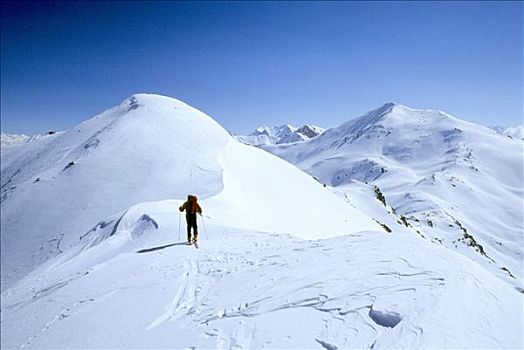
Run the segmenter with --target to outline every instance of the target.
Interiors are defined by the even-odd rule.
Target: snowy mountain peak
[[[255,132],[251,133],[250,136],[254,136],[263,135],[272,136],[280,134],[287,134],[295,132],[297,128],[287,124],[279,126],[261,126],[257,128],[256,128]]]
[[[183,103],[183,102],[175,98],[158,94],[146,93],[135,93],[128,97],[124,102],[131,105],[136,104],[141,105],[155,103]]]
[[[266,126],[259,126],[261,127],[257,127],[254,133],[251,134],[262,134],[269,135],[270,131],[270,127]]]
[[[286,162],[258,149],[236,142],[223,127],[206,114],[178,100],[160,95],[135,94],[113,107],[79,124],[67,131],[43,137],[6,152],[2,147],[1,170],[1,197],[2,234],[1,238],[2,276],[1,287],[5,286],[6,276],[12,281],[62,251],[69,248],[97,222],[102,222],[101,229],[106,226],[107,217],[119,216],[137,203],[186,198],[188,192],[197,195],[203,202],[207,214],[230,225],[253,228],[263,231],[314,235],[361,230],[377,229],[375,222],[355,211],[354,220],[348,219],[348,210],[346,202],[323,188],[318,182]],[[295,209],[286,211],[286,217],[294,218],[280,223],[275,219],[282,211],[275,203],[285,202]],[[332,214],[333,210],[338,210],[338,221],[333,221],[337,226],[327,229],[321,219]],[[311,198],[324,202],[321,209],[309,207],[299,209]],[[291,130],[291,126],[283,126],[282,133]],[[176,218],[178,205],[170,213]],[[278,184],[270,181],[273,176],[279,179]]]
[[[417,130],[424,125],[435,125],[444,123],[456,125],[460,125],[471,124],[464,121],[457,119],[442,111],[429,109],[414,109],[398,103],[389,102],[378,108],[370,111],[356,118],[350,120],[342,124],[338,127],[328,130],[327,135],[360,134],[365,131],[378,128],[387,129],[407,128]]]
[[[312,138],[317,136],[324,132],[324,129],[316,126],[305,124],[304,125],[296,130],[296,132],[301,134],[307,137],[308,138]]]
[[[408,113],[418,111],[427,111],[429,110],[416,109],[409,107],[399,103],[393,102],[387,102],[379,108],[372,110],[364,115],[372,116],[381,117],[392,114],[399,113]]]
[[[395,112],[403,111],[407,108],[397,103],[389,102],[376,109],[370,111],[361,116],[351,120],[342,125],[352,125],[354,124],[362,126],[363,125],[367,125],[375,123],[382,119],[382,118]]]
[[[140,107],[156,108],[160,107],[175,108],[175,109],[182,108],[192,108],[184,102],[175,98],[157,94],[145,93],[135,93],[123,101],[120,106],[127,107],[128,110],[134,110]]]
[[[22,143],[27,142],[30,138],[30,137],[24,134],[17,134],[1,133],[0,136],[0,141],[1,147],[5,147]]]
[[[324,129],[313,125],[309,125],[305,124],[298,128],[288,124],[285,124],[280,126],[260,126],[252,133],[247,136],[237,136],[237,139],[245,143],[257,146],[283,144],[285,144],[303,141],[313,138],[324,132]]]
[[[415,223],[429,223],[420,226],[426,236],[451,248],[461,250],[467,255],[481,261],[491,267],[496,262],[501,276],[506,271],[506,278],[522,279],[519,261],[522,252],[509,247],[506,242],[514,242],[522,235],[522,213],[520,204],[522,200],[522,143],[505,135],[501,135],[483,126],[458,119],[439,110],[423,109],[414,109],[397,104],[388,103],[381,107],[329,130],[309,141],[287,145],[277,145],[264,148],[296,165],[324,183],[350,192],[355,183],[371,183],[379,187],[398,213],[410,218]],[[485,202],[495,206],[498,211],[496,215],[486,208]]]
[[[379,109],[384,110],[391,109],[398,106],[399,107],[404,107],[400,104],[395,102],[386,102],[384,105],[379,108]]]
[[[395,111],[410,110],[411,108],[396,102],[386,102],[380,107],[376,109],[369,112],[367,113],[380,114],[385,114],[390,113]]]

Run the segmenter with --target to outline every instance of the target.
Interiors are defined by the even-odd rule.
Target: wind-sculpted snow
[[[223,157],[220,161],[224,169],[224,191],[206,201],[211,216],[225,226],[272,232],[292,234],[303,238],[314,239],[337,236],[360,231],[381,229],[370,217],[365,215],[357,208],[348,206],[346,202],[328,190],[304,172],[297,172],[296,167],[254,147],[248,147],[232,140],[228,145]]]
[[[522,294],[466,258],[405,232],[389,235],[377,232],[365,232],[326,240],[306,241],[288,236],[262,233],[217,226],[209,218],[199,251],[177,241],[177,223],[168,213],[148,211],[159,227],[123,250],[118,234],[64,262],[52,261],[2,294],[2,348],[264,348],[414,348],[522,348]],[[126,229],[131,232],[141,225],[137,222]]]

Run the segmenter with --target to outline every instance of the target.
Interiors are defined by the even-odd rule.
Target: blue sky
[[[17,3],[1,2],[1,131],[28,134],[69,128],[137,92],[152,92],[179,98],[209,114],[225,127],[236,133],[247,133],[260,125],[311,123],[326,127],[335,126],[391,100],[411,107],[441,109],[459,118],[483,124],[512,126],[523,123],[523,2],[132,2],[61,2]]]

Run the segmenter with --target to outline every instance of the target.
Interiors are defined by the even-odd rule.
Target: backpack
[[[188,199],[187,203],[188,203],[187,209],[187,213],[190,214],[196,214],[197,212],[197,196],[193,195],[188,195]]]

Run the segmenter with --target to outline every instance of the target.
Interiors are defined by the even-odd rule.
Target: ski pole
[[[178,233],[178,239],[180,242],[180,233],[181,219],[181,215],[179,212],[179,218]]]
[[[205,232],[206,239],[208,239],[207,230],[205,224],[204,218],[203,215],[199,215],[201,216],[204,229],[204,234]]]

